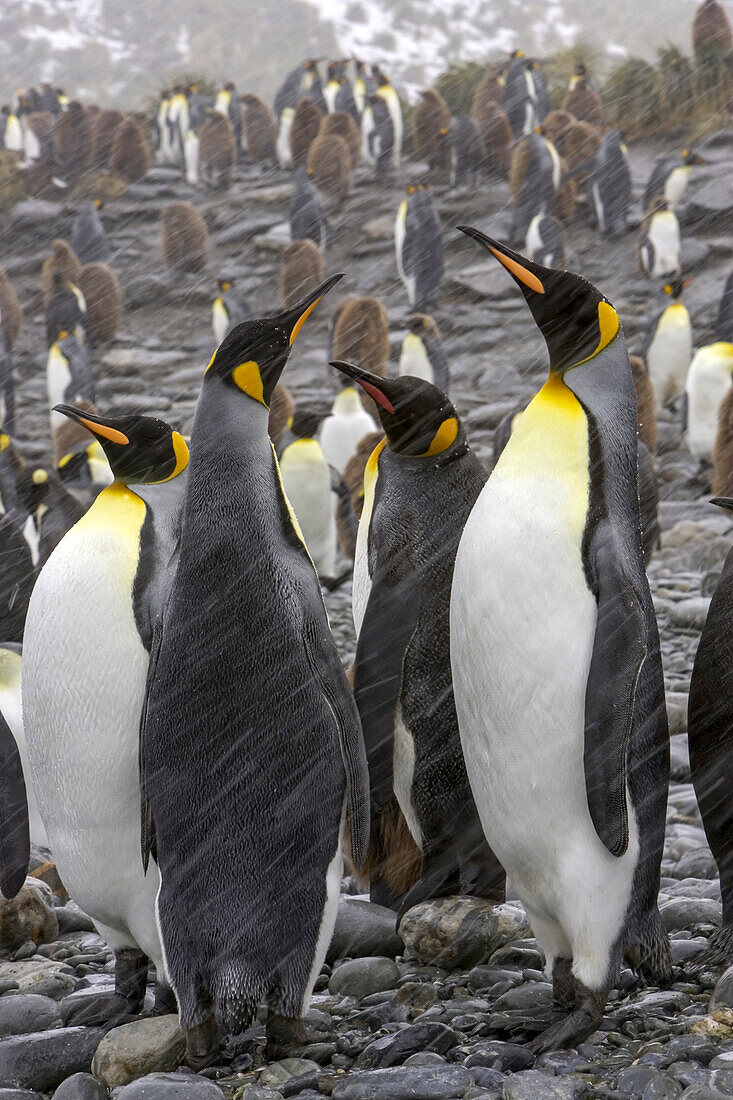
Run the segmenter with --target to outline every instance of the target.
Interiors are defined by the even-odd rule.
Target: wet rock
[[[29,877],[15,898],[10,900],[0,895],[0,949],[13,950],[30,940],[37,944],[53,941],[58,937],[59,928],[51,900],[51,890],[38,880]]]
[[[733,965],[724,971],[717,983],[710,998],[709,1007],[709,1012],[713,1013],[720,1008],[733,1008]]]
[[[138,1020],[115,1028],[108,1032],[99,1044],[92,1063],[92,1071],[103,1083],[112,1088],[124,1085],[147,1074],[169,1071],[178,1067],[185,1053],[185,1037],[179,1027],[178,1016],[173,1014]]]
[[[393,959],[379,957],[354,959],[343,963],[335,969],[329,982],[329,993],[355,997],[358,1001],[374,993],[394,988],[399,978],[399,969]]]
[[[658,1070],[654,1066],[637,1064],[621,1070],[617,1079],[617,1089],[622,1096],[636,1097],[641,1096],[649,1083],[659,1076]]]
[[[10,1088],[4,1088],[0,1087],[0,1100],[44,1100],[38,1092],[30,1090]],[[85,1100],[81,1096],[78,1100]],[[58,1095],[57,1091],[54,1095]]]
[[[668,1065],[675,1061],[684,1059],[706,1065],[718,1051],[718,1045],[704,1035],[690,1034],[686,1035],[673,1036],[669,1041],[666,1052],[666,1060]]]
[[[720,903],[707,898],[695,898],[677,897],[660,905],[660,912],[665,928],[669,931],[676,931],[682,929],[691,929],[697,924],[712,924],[719,926],[722,921],[722,907]]]
[[[542,1005],[549,1005],[552,1001],[552,984],[545,982],[527,982],[508,991],[496,999],[494,1006],[495,1011],[499,1012],[533,1008]]]
[[[725,1040],[733,1038],[733,1009],[723,1008],[701,1018],[692,1025],[691,1031],[696,1034],[708,1036],[714,1039],[721,1039]]]
[[[106,1100],[108,1094],[104,1085],[92,1075],[84,1073],[79,1073],[73,1075],[65,1080],[54,1093],[54,1100]]]
[[[276,1087],[291,1079],[300,1077],[304,1075],[319,1074],[321,1070],[319,1064],[309,1059],[293,1057],[271,1063],[262,1070],[259,1079],[259,1083],[265,1086]]]
[[[503,1100],[573,1100],[587,1096],[588,1085],[582,1080],[553,1077],[534,1069],[529,1069],[514,1074],[505,1081],[503,1088]]]
[[[10,997],[0,998],[0,1038],[13,1035],[19,1035],[48,1030],[60,1023],[61,1014],[58,1003],[50,998],[29,993]]]
[[[420,1051],[429,1051],[441,1055],[446,1053],[458,1044],[458,1037],[452,1029],[441,1023],[427,1021],[414,1024],[392,1034],[380,1037],[368,1045],[358,1057],[354,1065],[356,1070],[383,1068],[403,1064],[408,1057]]]
[[[403,953],[404,946],[401,936],[396,933],[396,915],[393,910],[359,899],[341,898],[338,909],[334,933],[327,954],[327,963],[340,958],[360,958],[372,956],[381,956],[393,958]]]
[[[472,1084],[471,1074],[461,1067],[402,1066],[361,1072],[348,1076],[336,1084],[332,1093],[334,1100],[453,1100],[462,1096]]]
[[[57,222],[64,206],[60,203],[38,199],[28,199],[17,202],[9,215],[12,224],[18,227],[37,227]]]
[[[115,1094],[115,1100],[222,1100],[223,1092],[214,1082],[199,1074],[188,1075],[169,1073],[151,1073],[120,1089]]]
[[[670,737],[670,772],[672,780],[679,782],[689,782],[691,778],[689,755],[689,747],[687,733],[680,733]]]
[[[730,226],[733,215],[733,180],[730,173],[726,171],[698,187],[691,189],[691,194],[683,213],[683,224],[686,229],[703,229],[709,232],[716,229],[727,230]]]
[[[102,1031],[97,1028],[74,1027],[0,1039],[0,1081],[12,1085],[45,1091],[54,1088],[73,1073],[89,1071],[94,1053],[102,1037]]]
[[[452,897],[423,903],[408,911],[400,922],[400,932],[405,943],[405,957],[422,963],[461,969],[472,967],[487,961],[494,952],[508,942],[522,936],[529,929],[523,911],[510,905],[495,906],[476,898]]]
[[[75,905],[71,904],[70,905],[56,907],[54,911],[58,922],[59,930],[59,934],[74,932],[95,932],[96,930],[93,922],[90,917]]]
[[[659,1074],[647,1084],[642,1095],[642,1100],[675,1100],[682,1095],[683,1089],[680,1084],[667,1074]]]
[[[499,1040],[494,1040],[484,1043],[467,1058],[465,1063],[467,1068],[480,1067],[492,1068],[504,1072],[515,1072],[527,1069],[534,1065],[535,1057],[527,1047],[512,1043]]]

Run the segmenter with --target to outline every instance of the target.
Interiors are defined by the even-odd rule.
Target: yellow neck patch
[[[255,361],[247,361],[237,366],[232,373],[232,378],[239,389],[255,400],[264,405],[263,384],[258,365]]]
[[[6,450],[10,445],[11,441],[9,435],[3,432],[0,436],[0,453]]]
[[[449,417],[444,420],[436,432],[430,445],[424,456],[433,456],[443,452],[453,445],[458,435],[458,420],[454,417]]]

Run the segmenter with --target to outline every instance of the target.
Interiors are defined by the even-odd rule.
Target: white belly
[[[290,133],[294,115],[294,111],[290,108],[285,108],[281,115],[276,145],[276,151],[278,162],[281,168],[292,168],[292,155],[290,145]]]
[[[653,277],[661,277],[679,273],[681,269],[681,245],[679,225],[675,216],[670,212],[664,212],[654,216],[650,228],[649,237],[654,247],[654,261],[651,273]]]
[[[229,317],[220,296],[214,302],[212,309],[212,325],[217,347],[221,344],[229,329]]]
[[[144,876],[140,852],[140,793],[138,767],[138,728],[149,658],[135,627],[130,594],[130,561],[121,553],[118,535],[98,527],[92,533],[82,520],[59,544],[42,571],[31,598],[25,630],[23,664],[23,707],[29,763],[42,817],[61,877],[73,899],[103,927],[113,947],[138,944],[160,968],[162,960],[155,915],[155,898],[160,880],[154,863]]]
[[[45,827],[41,817],[34,786],[32,782],[22,717],[22,708],[20,684],[20,676],[16,684],[0,687],[0,710],[15,739],[21,759],[26,788],[31,842],[36,845],[47,848],[48,840]],[[21,661],[13,654],[10,659]]]
[[[49,401],[51,430],[53,432],[67,422],[67,418],[60,413],[52,411],[55,405],[64,403],[67,390],[71,382],[71,374],[67,359],[58,349],[56,345],[52,345],[49,351],[47,363],[47,392]]]
[[[700,460],[712,461],[712,452],[717,432],[718,416],[721,403],[730,389],[731,381],[730,369],[733,363],[730,359],[727,367],[703,347],[696,355],[690,367],[685,388],[688,400],[686,441],[691,453]]]
[[[666,200],[672,208],[681,200],[687,187],[690,171],[688,167],[681,166],[674,169],[670,174],[665,183],[664,195]]]
[[[672,307],[674,313],[667,315],[659,326],[647,353],[647,364],[648,372],[654,387],[655,396],[658,406],[682,393],[685,385],[685,381],[692,357],[692,332],[688,313],[684,306]]]
[[[406,375],[420,378],[434,384],[434,373],[423,343],[417,336],[410,334],[403,343],[398,368],[399,375]]]
[[[359,442],[366,435],[377,430],[373,418],[362,408],[352,414],[331,415],[324,420],[319,436],[320,442],[328,464],[342,474],[347,463],[354,453]]]
[[[299,441],[286,448],[280,461],[281,477],[286,494],[295,512],[308,550],[320,578],[335,577],[336,530],[333,494],[331,490],[329,470],[320,447],[315,441]],[[317,449],[318,455],[312,461],[307,455],[303,456],[304,448]]]
[[[528,227],[526,238],[525,247],[527,257],[532,260],[538,255],[543,246],[539,227],[543,217],[543,214],[537,214],[531,221]]]
[[[191,185],[195,185],[199,183],[199,148],[200,144],[199,139],[193,131],[189,131],[186,135],[185,149],[186,177],[187,182]]]

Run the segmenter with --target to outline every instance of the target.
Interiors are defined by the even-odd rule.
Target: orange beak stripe
[[[129,445],[129,438],[121,432],[115,429],[105,425],[95,423],[91,421],[80,417],[78,422],[88,429],[94,434],[115,443],[122,445]]]
[[[321,298],[317,298],[314,302],[310,304],[298,320],[295,325],[289,337],[289,344],[291,347],[306,319],[318,303],[320,302]]]
[[[529,288],[540,294],[544,294],[545,290],[543,284],[535,275],[513,259],[505,255],[493,247],[488,246],[492,253],[505,268]]]

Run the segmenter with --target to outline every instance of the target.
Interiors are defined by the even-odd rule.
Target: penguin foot
[[[197,1072],[219,1061],[219,1031],[215,1016],[212,1014],[204,1020],[201,1024],[186,1031],[186,1053],[185,1060],[187,1065],[196,1072]]]
[[[571,1012],[575,1005],[576,995],[576,983],[571,969],[573,960],[569,958],[559,958],[554,961],[553,972],[553,1000],[560,1008]]]
[[[590,1036],[597,1028],[603,1018],[603,1013],[607,998],[607,990],[599,993],[588,990],[576,982],[576,997],[574,1010],[544,1031],[527,1046],[530,1052],[536,1055],[575,1046]]]
[[[107,1030],[138,1019],[142,1004],[135,1002],[116,992],[90,995],[66,1010],[62,1007],[62,1022],[65,1027],[72,1026],[101,1027]]]
[[[302,1018],[294,1018],[279,1015],[270,1011],[267,1018],[266,1031],[267,1038],[266,1055],[267,1059],[272,1061],[295,1055],[304,1047],[312,1043],[323,1042],[327,1036],[325,1032],[308,1025]]]

